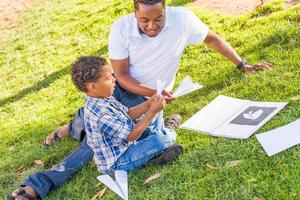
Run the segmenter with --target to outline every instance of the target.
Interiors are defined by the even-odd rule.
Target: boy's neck
[[[86,92],[85,95],[89,96],[90,97],[101,99],[105,99],[109,97],[105,97],[93,94],[93,93]]]

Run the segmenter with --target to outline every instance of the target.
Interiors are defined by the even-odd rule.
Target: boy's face
[[[138,9],[135,10],[135,16],[137,20],[138,25],[142,32],[146,34],[146,35],[150,37],[154,37],[158,35],[164,26],[165,22],[165,8],[163,4],[162,3],[158,3],[153,5],[149,5],[141,4],[140,2]]]
[[[98,78],[95,82],[91,83],[88,83],[88,93],[89,95],[101,98],[106,98],[110,96],[112,96],[114,90],[115,84],[115,78],[113,77],[112,68],[111,69],[110,65],[105,65],[100,73],[100,78]]]

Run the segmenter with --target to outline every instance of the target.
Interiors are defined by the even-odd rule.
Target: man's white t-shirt
[[[186,46],[203,42],[207,35],[209,30],[207,26],[196,17],[193,12],[185,8],[179,7],[166,7],[166,19],[164,27],[156,37],[151,38],[146,35],[139,32],[137,21],[133,13],[125,16],[114,22],[111,28],[109,36],[109,43],[108,47],[110,59],[117,60],[125,59],[129,57],[130,69],[129,67],[130,75],[141,83],[152,88],[156,88],[156,80],[158,79],[166,81],[167,89],[171,90],[173,86],[180,59]]]

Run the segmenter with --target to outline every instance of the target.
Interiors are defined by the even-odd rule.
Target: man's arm
[[[127,58],[122,60],[118,60],[110,59],[111,63],[114,73],[116,79],[118,83],[123,88],[133,93],[138,95],[151,97],[152,96],[156,93],[156,89],[151,88],[141,84],[141,83],[132,77],[129,72],[129,58]],[[176,98],[168,91],[164,90],[162,94],[164,95],[168,104]]]
[[[231,46],[225,40],[220,37],[215,33],[213,31],[209,30],[208,34],[203,42],[207,44],[207,45],[215,50],[231,61],[233,63],[236,65],[237,65],[242,62],[242,59],[241,58]],[[242,71],[246,73],[251,72],[255,72],[265,68],[270,69],[274,66],[270,63],[266,62],[262,62],[255,65],[246,64],[242,69]]]
[[[141,84],[141,83],[130,76],[129,69],[129,58],[125,58],[127,59],[120,60],[116,60],[110,59],[111,63],[114,73],[116,79],[118,83],[123,88],[135,94],[143,96],[147,96],[149,97],[155,94],[156,92],[156,90]]]

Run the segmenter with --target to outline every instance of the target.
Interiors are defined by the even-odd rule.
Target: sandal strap
[[[58,135],[58,131],[59,131],[58,129],[53,135],[53,139],[54,141],[58,141],[62,138]]]
[[[36,200],[38,199],[34,197],[29,194],[23,189],[21,189],[18,194],[18,196],[21,196],[28,199],[29,200]]]
[[[60,141],[61,137],[58,135],[58,131],[61,129],[56,130],[53,134],[53,135],[51,139],[46,139],[43,143],[43,145],[47,148],[52,145],[53,141],[55,142]],[[50,141],[49,145],[48,143],[47,145],[47,141]]]

